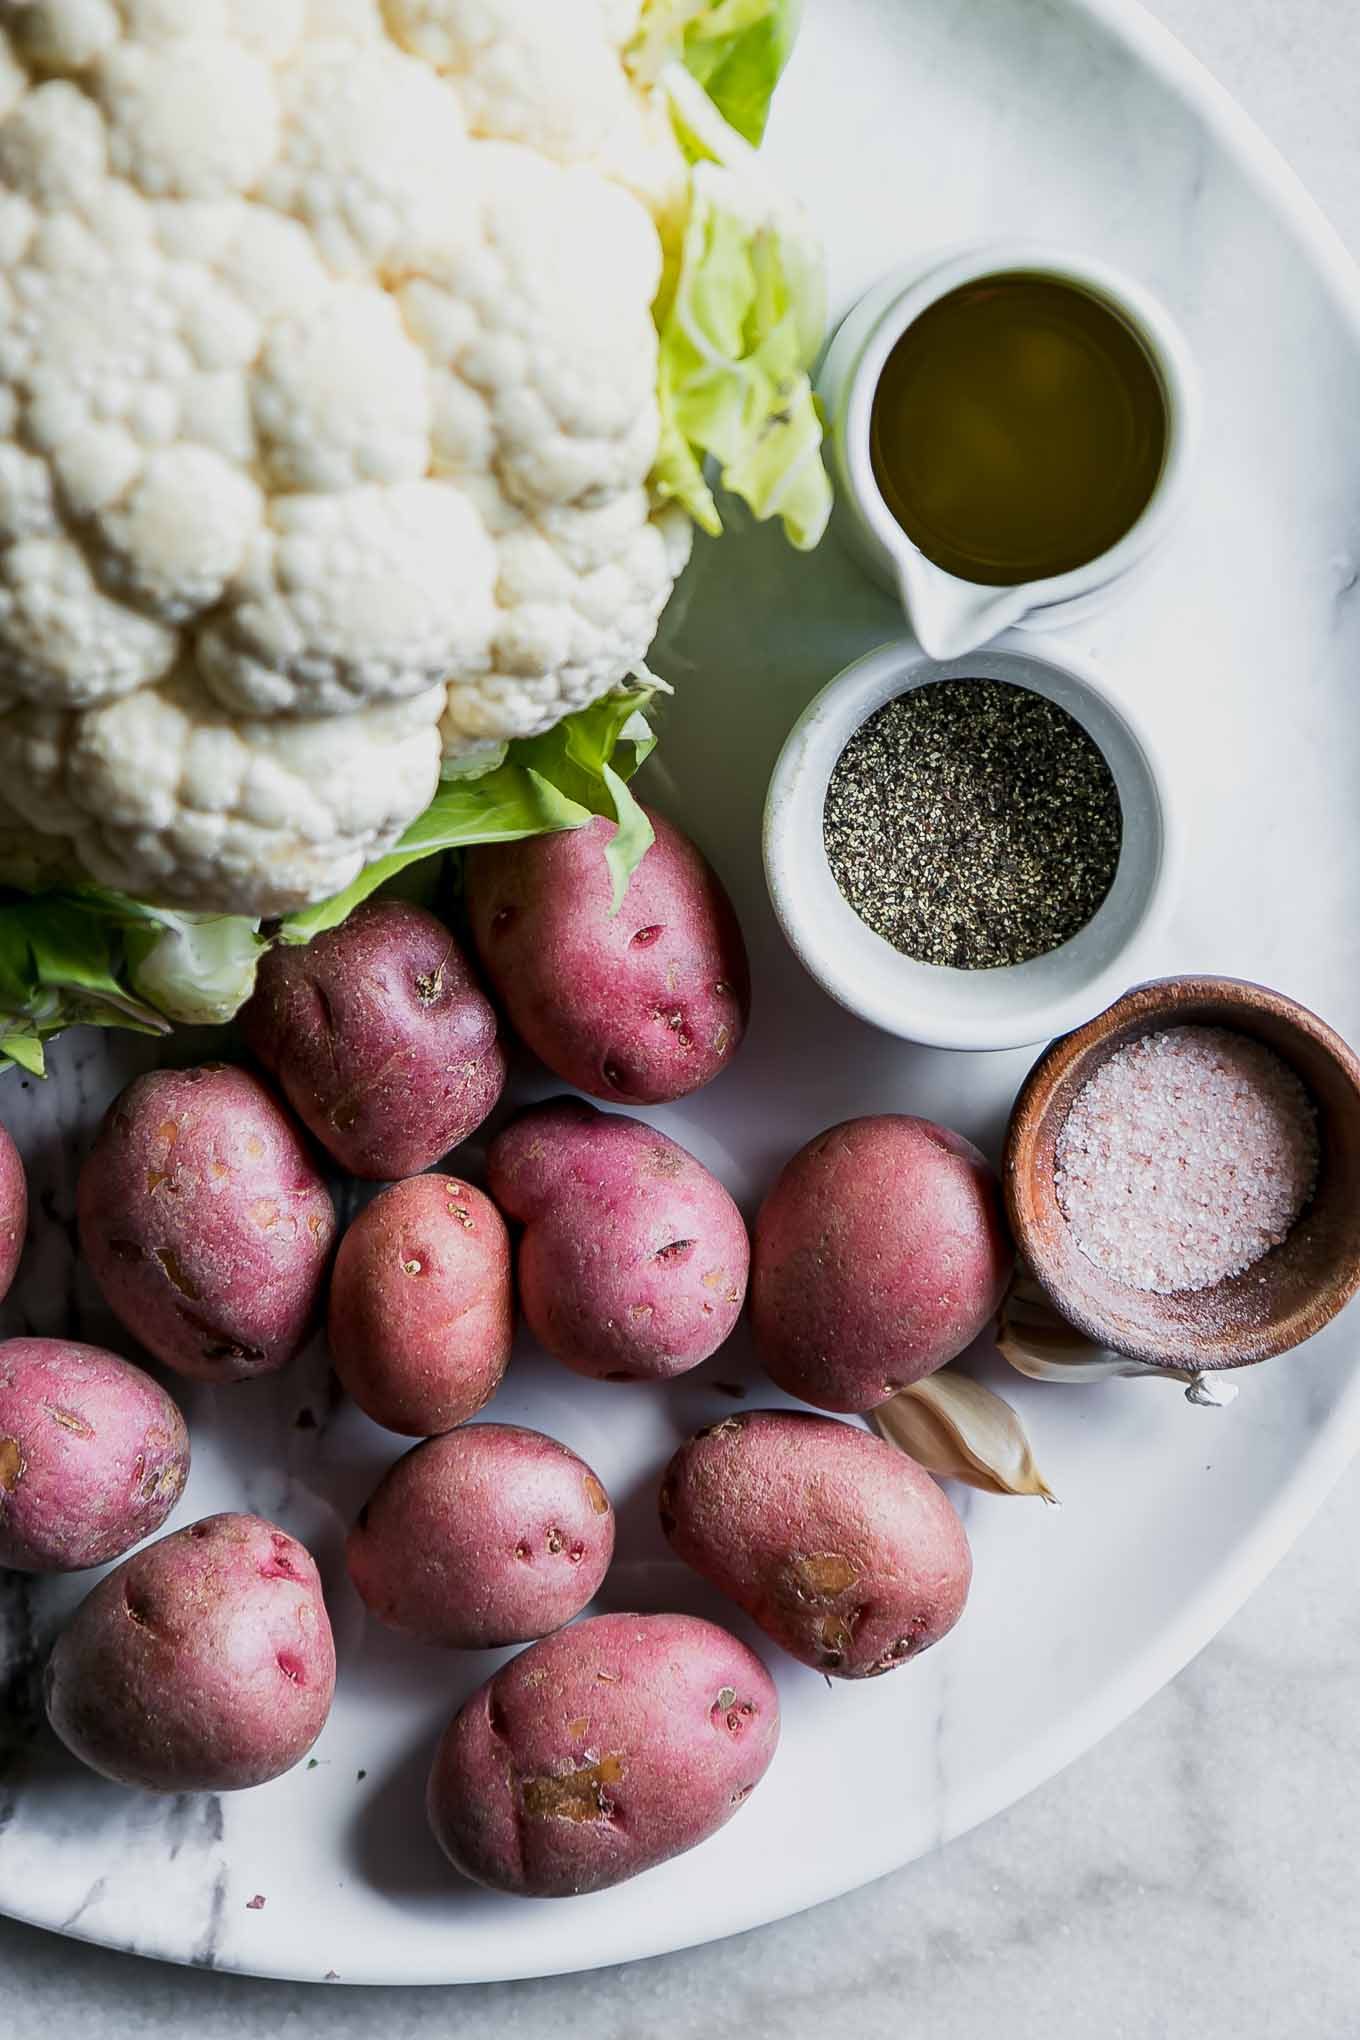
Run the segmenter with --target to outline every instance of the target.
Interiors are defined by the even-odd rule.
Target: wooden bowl
[[[1006,1140],[1003,1168],[1006,1203],[1019,1254],[1057,1310],[1088,1337],[1113,1351],[1153,1365],[1211,1371],[1254,1364],[1298,1346],[1328,1323],[1360,1288],[1360,1058],[1313,1013],[1280,994],[1246,981],[1187,976],[1140,985],[1081,1028],[1051,1043],[1031,1072],[1017,1097]],[[1058,1136],[1078,1091],[1116,1050],[1150,1031],[1187,1023],[1220,1026],[1254,1037],[1272,1048],[1299,1076],[1317,1108],[1321,1163],[1314,1196],[1284,1243],[1240,1275],[1196,1292],[1160,1295],[1137,1290],[1104,1273],[1081,1253],[1058,1203],[1053,1176]]]

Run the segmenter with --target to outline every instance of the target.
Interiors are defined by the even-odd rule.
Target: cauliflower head
[[[449,765],[539,733],[619,686],[643,661],[690,544],[690,516],[652,485],[662,434],[656,304],[682,232],[691,171],[659,83],[630,60],[644,17],[635,0],[0,0],[0,805],[104,886],[187,909],[273,917],[343,890],[424,812]]]

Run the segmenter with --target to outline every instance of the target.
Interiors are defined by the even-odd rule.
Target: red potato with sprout
[[[110,1307],[133,1335],[160,1361],[186,1376],[220,1383],[275,1372],[295,1356],[316,1322],[335,1232],[333,1203],[297,1129],[263,1085],[240,1069],[214,1063],[194,1070],[152,1072],[129,1085],[107,1114],[79,1178],[77,1204],[81,1249]]]
[[[476,1414],[495,1393],[508,1363],[515,1326],[510,1240],[499,1211],[483,1193],[457,1178],[429,1173],[392,1186],[365,1208],[342,1238],[331,1283],[328,1325],[333,1366],[346,1390],[372,1420],[405,1436],[424,1437],[449,1432]]]
[[[613,911],[613,881],[603,853],[616,825],[599,817],[583,828],[517,843],[479,846],[468,854],[466,885],[469,916],[483,966],[516,1034],[561,1080],[608,1102],[646,1105],[673,1101],[712,1081],[728,1065],[743,1037],[750,1006],[749,967],[740,928],[725,890],[696,847],[664,818],[648,809],[656,839],[635,871],[620,912]]]
[[[459,1649],[489,1649],[536,1640],[572,1620],[592,1600],[608,1569],[614,1549],[615,1515],[602,1482],[573,1451],[541,1433],[508,1425],[478,1424],[418,1445],[389,1470],[363,1508],[347,1543],[349,1576],[370,1612],[389,1627],[428,1644]]]
[[[590,1618],[539,1642],[506,1665],[462,1707],[441,1739],[430,1775],[427,1803],[433,1833],[456,1868],[475,1882],[518,1897],[563,1897],[607,1889],[696,1846],[714,1834],[748,1798],[774,1756],[780,1730],[774,1682],[749,1648],[716,1625],[686,1615],[617,1615]]]
[[[751,1286],[755,1347],[766,1372],[787,1393],[822,1409],[846,1413],[866,1412],[959,1356],[992,1321],[1010,1278],[1013,1256],[995,1173],[972,1143],[945,1128],[907,1115],[884,1115],[848,1121],[821,1134],[791,1159],[766,1199],[756,1221]]]
[[[28,1213],[28,1199],[26,1175],[22,1159],[12,1138],[4,1127],[0,1125],[0,1299],[7,1295],[16,1275],[25,1243]]]
[[[46,1706],[52,1729],[71,1752],[95,1772],[120,1784],[165,1793],[234,1791],[263,1783],[293,1767],[314,1744],[328,1717],[336,1682],[333,1639],[315,1564],[303,1546],[268,1522],[251,1515],[221,1513],[138,1551],[93,1588],[57,1640],[46,1673]]]
[[[847,1680],[877,1676],[908,1662],[949,1633],[963,1612],[971,1580],[971,1555],[963,1525],[942,1489],[913,1461],[865,1431],[809,1412],[754,1411],[732,1416],[689,1440],[672,1459],[663,1480],[659,1504],[663,1531],[677,1555],[736,1603],[785,1651],[819,1671]]]
[[[599,1112],[578,1099],[563,1099],[526,1111],[495,1139],[488,1153],[489,1186],[501,1209],[525,1226],[516,1264],[524,1321],[545,1349],[579,1374],[610,1381],[665,1381],[703,1362],[726,1341],[741,1314],[749,1268],[749,1242],[742,1216],[724,1187],[686,1150],[641,1120]]]
[[[139,1368],[109,1352],[70,1340],[19,1338],[0,1344],[0,1566],[31,1573],[79,1571],[115,1559],[160,1528],[182,1493],[190,1463],[188,1432],[178,1407],[162,1387]]]
[[[422,1172],[466,1139],[496,1106],[507,1070],[494,1010],[451,932],[431,913],[406,903],[377,901],[359,906],[342,925],[301,946],[277,946],[261,960],[254,995],[241,1016],[245,1038],[307,1128],[344,1169],[367,1180],[394,1180]]]

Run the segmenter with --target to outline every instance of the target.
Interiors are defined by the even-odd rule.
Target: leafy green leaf
[[[440,777],[446,782],[477,779],[493,771],[503,763],[509,750],[508,742],[489,742],[476,747],[456,760],[445,761]]]
[[[827,312],[822,254],[801,212],[766,182],[757,154],[720,119],[705,96],[684,73],[667,73],[666,84],[674,130],[691,164],[689,206],[679,260],[656,307],[660,344],[658,386],[663,434],[651,484],[658,499],[678,501],[710,536],[722,533],[721,517],[705,475],[704,460],[714,457],[724,487],[745,501],[759,520],[780,516],[790,539],[800,549],[813,549],[824,533],[832,506],[831,486],[822,457],[823,424],[809,374],[822,342]]]
[[[0,1067],[10,1064],[17,1065],[36,1077],[43,1078],[46,1074],[45,1058],[42,1040],[36,1035],[7,1034],[0,1038],[0,1055],[4,1060]]]
[[[616,911],[634,869],[652,840],[650,825],[625,783],[639,768],[655,742],[644,715],[653,690],[639,689],[609,696],[567,718],[545,734],[511,743],[504,762],[475,778],[446,781],[427,810],[407,832],[395,852],[367,867],[346,891],[286,918],[279,933],[286,943],[305,943],[343,922],[355,907],[420,861],[474,844],[512,841],[584,826],[597,814],[616,820],[619,831],[605,852],[614,876]]]
[[[746,502],[758,520],[780,517],[792,544],[808,551],[823,536],[832,506],[831,485],[822,459],[823,423],[808,374],[824,336],[826,309],[822,257],[802,215],[765,177],[755,147],[763,137],[771,98],[796,41],[802,0],[647,0],[629,62],[643,82],[663,84],[676,137],[691,167],[688,210],[678,264],[672,259],[654,311],[660,339],[658,392],[663,430],[651,485],[658,501],[678,503],[712,537],[722,534],[722,519],[704,468],[715,459],[724,488]]]
[[[302,944],[341,924],[355,907],[417,863],[441,853],[479,843],[510,841],[583,825],[590,813],[562,795],[554,785],[523,765],[507,763],[475,781],[455,781],[443,786],[425,813],[409,828],[395,852],[366,867],[349,887],[329,899],[286,917],[280,930],[282,941]]]
[[[650,687],[611,694],[536,737],[519,741],[510,747],[511,762],[532,770],[591,815],[612,812],[612,803],[602,799],[602,777],[617,759],[625,778],[631,778],[656,745],[645,712],[654,695]]]
[[[253,991],[256,967],[267,945],[256,922],[239,916],[221,916],[155,906],[109,890],[89,885],[76,895],[82,910],[121,934],[121,968],[136,999],[170,1021],[188,1025],[216,1025],[230,1020]]]
[[[40,1020],[47,1020],[43,999],[89,1024],[129,1024],[153,1033],[169,1031],[164,1018],[126,986],[119,975],[119,949],[99,908],[79,897],[65,898],[58,896],[15,910],[17,929],[27,940]]]
[[[151,922],[124,935],[131,982],[137,993],[170,1019],[185,1025],[221,1025],[233,1018],[253,992],[258,963],[267,946],[254,923],[242,917],[182,915],[157,927]]]
[[[5,917],[5,1019],[27,1019],[44,1028],[59,1024],[129,1024],[147,1032],[168,1032],[166,1021],[132,993],[119,976],[120,947],[102,914],[75,896],[49,895],[8,908]]]
[[[729,125],[754,146],[763,139],[772,98],[792,51],[801,25],[802,0],[647,0],[629,61],[636,74],[651,84],[669,62],[681,61],[704,88]]]
[[[168,1033],[170,1022],[124,980],[122,940],[116,922],[103,907],[79,893],[54,893],[16,899],[0,908],[0,1057],[40,1077],[44,1072],[43,1043],[66,1027],[81,1024],[123,1028],[154,1035]]]
[[[576,801],[584,811],[584,821],[601,814],[615,821],[617,830],[603,852],[613,879],[612,913],[620,911],[633,873],[655,839],[652,825],[627,785],[654,748],[656,740],[643,711],[652,698],[649,690],[615,694],[568,718],[544,735],[512,746],[512,754]]]
[[[703,529],[716,537],[722,530],[720,515],[703,473],[703,457],[716,458],[724,488],[746,502],[759,520],[780,517],[793,544],[804,551],[815,547],[825,532],[833,496],[822,457],[823,425],[807,371],[810,359],[802,337],[806,311],[799,302],[800,270],[775,224],[752,227],[728,172],[703,163],[696,166],[679,280],[661,330],[659,385],[663,437],[652,483],[661,499],[681,502]]]
[[[617,829],[603,852],[613,880],[611,915],[616,916],[622,909],[633,873],[655,841],[655,832],[645,811],[632,796],[626,784],[610,766],[606,765],[601,776],[613,803]]]

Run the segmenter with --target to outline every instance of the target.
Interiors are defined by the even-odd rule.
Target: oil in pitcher
[[[895,520],[923,556],[956,579],[988,586],[1015,587],[1075,572],[1109,551],[1133,528],[1157,490],[1170,442],[1167,404],[1160,376],[1135,332],[1094,293],[1049,275],[1014,273],[969,282],[931,305],[905,330],[888,358],[873,401],[870,452],[878,488]]]

